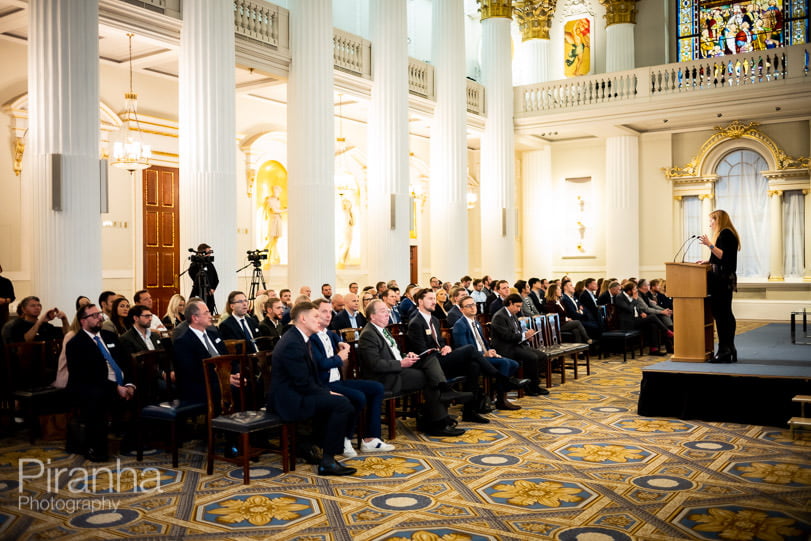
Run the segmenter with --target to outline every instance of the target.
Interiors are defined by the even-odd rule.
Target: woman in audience
[[[167,330],[171,330],[181,322],[184,320],[184,315],[186,300],[181,294],[174,294],[169,301],[166,312],[162,319],[162,321]]]
[[[447,319],[447,313],[446,304],[448,300],[448,295],[444,288],[440,287],[436,292],[436,303],[435,308],[433,314],[436,318],[442,321]]]
[[[113,303],[111,314],[111,319],[104,322],[101,329],[110,331],[120,335],[126,332],[131,326],[131,322],[127,317],[130,306],[129,301],[123,296],[116,299]]]
[[[545,298],[546,302],[544,307],[547,314],[554,313],[558,313],[561,324],[561,332],[568,332],[572,334],[574,342],[581,343],[592,343],[585,329],[580,321],[567,318],[565,309],[560,300],[562,292],[558,284],[550,284]]]
[[[78,319],[75,315],[63,339],[61,351],[58,360],[58,367],[55,381],[52,384],[52,386],[60,389],[66,388],[69,376],[66,357],[66,345],[75,335],[81,327]],[[79,296],[75,303],[77,312],[82,307],[91,303],[90,299],[84,296]]]
[[[373,293],[372,295],[372,290],[367,290],[362,293],[361,302],[360,312],[366,317],[366,307],[374,298]]]

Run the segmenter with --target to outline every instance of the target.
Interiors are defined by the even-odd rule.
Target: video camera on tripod
[[[202,265],[214,262],[214,256],[210,253],[208,249],[201,251],[191,248],[187,250],[193,254],[188,257],[189,262],[200,264]]]
[[[249,250],[246,252],[248,261],[253,264],[257,268],[261,266],[261,261],[267,260],[268,256],[268,249],[260,250],[256,250]]]

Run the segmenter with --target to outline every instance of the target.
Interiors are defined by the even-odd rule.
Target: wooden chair
[[[6,343],[4,356],[5,366],[4,374],[12,409],[14,400],[18,402],[22,410],[25,423],[29,430],[29,439],[31,444],[35,443],[36,439],[40,434],[39,415],[49,413],[63,413],[70,410],[65,390],[51,386],[55,378],[58,357],[61,344],[42,341]]]
[[[603,305],[599,307],[601,318],[605,324],[605,331],[601,334],[600,341],[600,349],[599,358],[603,359],[603,354],[611,351],[611,347],[621,343],[622,347],[623,357],[623,362],[627,362],[627,355],[630,351],[631,359],[635,359],[635,346],[639,347],[641,356],[643,353],[642,334],[636,330],[630,330],[626,331],[617,328],[616,324],[615,309],[614,305]]]
[[[229,339],[227,340],[222,340],[225,346],[230,355],[240,355],[246,353],[246,339]]]
[[[561,359],[566,353],[559,348],[554,348],[550,346],[546,335],[545,326],[546,324],[544,316],[539,316],[542,318],[536,321],[535,317],[530,318],[526,317],[519,318],[523,328],[535,330],[535,334],[530,341],[530,345],[543,352],[546,356],[546,365],[545,369],[546,375],[546,387],[549,388],[553,387],[552,378],[556,366],[561,366]],[[561,374],[561,383],[565,383],[565,372],[562,368],[557,372]]]
[[[247,379],[252,372],[245,355],[223,355],[203,360],[207,396],[208,426],[207,473],[211,476],[215,458],[243,466],[243,484],[250,484],[250,458],[259,455],[264,450],[274,450],[269,448],[251,448],[250,434],[276,428],[281,428],[280,445],[283,469],[285,473],[295,469],[295,425],[291,423],[284,423],[278,415],[258,410],[247,410],[237,407],[232,391],[230,380],[233,364],[238,362],[241,382],[239,389],[239,404],[246,404]],[[236,434],[240,439],[241,451],[239,456],[232,458],[222,455],[215,455],[214,431]]]
[[[179,451],[178,424],[194,418],[206,412],[206,403],[184,403],[174,398],[169,374],[171,373],[171,357],[164,349],[137,353],[132,356],[136,374],[137,390],[135,395],[138,405],[139,414],[136,421],[137,447],[137,461],[143,461],[143,435],[145,423],[167,424],[169,428],[169,450],[172,455],[172,465],[177,469]]]
[[[565,350],[569,355],[562,358],[563,365],[563,369],[572,368],[574,373],[574,379],[578,378],[579,355],[584,355],[585,366],[587,370],[587,375],[590,375],[590,349],[589,344],[583,343],[567,343],[562,341],[562,335],[560,327],[560,323],[559,314],[546,314],[548,325],[548,332],[552,339],[552,344],[556,343]],[[568,360],[572,361],[571,365],[566,364]]]

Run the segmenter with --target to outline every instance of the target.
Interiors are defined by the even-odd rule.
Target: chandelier
[[[132,67],[132,43],[133,33],[128,33],[129,43],[129,92],[125,93],[125,110],[123,115],[125,123],[121,130],[119,140],[114,142],[111,165],[126,170],[132,173],[146,169],[150,167],[151,147],[143,143],[141,135],[141,129],[137,113],[137,95],[133,90],[132,78],[133,74]],[[134,129],[131,128],[134,123]]]

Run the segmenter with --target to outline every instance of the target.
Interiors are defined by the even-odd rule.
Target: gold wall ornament
[[[531,39],[549,39],[549,32],[552,19],[554,15],[557,0],[516,0],[514,8],[514,15],[522,34],[522,41],[527,41]]]
[[[607,26],[624,23],[636,24],[636,0],[600,0],[600,4],[606,9],[605,17]]]
[[[22,162],[26,144],[24,139],[22,137],[18,137],[15,141],[14,154],[14,158],[13,169],[16,176],[20,176],[22,169]]]
[[[681,167],[664,168],[665,176],[670,180],[676,180],[681,178],[698,176],[701,172],[701,168],[709,154],[720,144],[731,139],[749,139],[757,142],[764,146],[773,157],[777,170],[809,168],[809,157],[796,158],[789,156],[768,136],[758,129],[759,124],[755,122],[744,123],[736,120],[725,126],[715,126],[716,133],[711,136],[703,143],[695,157],[687,164]]]
[[[482,21],[491,18],[504,18],[511,19],[513,9],[512,4],[512,0],[477,0]]]

